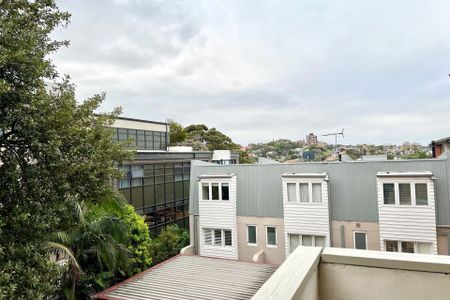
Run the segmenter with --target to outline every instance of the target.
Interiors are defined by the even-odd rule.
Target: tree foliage
[[[188,231],[184,229],[180,229],[177,225],[168,225],[160,234],[157,238],[153,239],[151,244],[150,251],[151,255],[153,259],[153,264],[157,264],[170,258],[180,253],[180,250],[189,244],[189,235]]]
[[[57,72],[46,56],[68,42],[52,40],[49,35],[53,29],[68,22],[69,14],[58,10],[54,0],[38,0],[32,1],[17,0],[13,1],[0,1],[0,285],[0,297],[11,299],[40,299],[56,290],[61,269],[49,259],[47,238],[54,232],[63,232],[80,223],[71,210],[82,202],[95,203],[111,196],[110,179],[118,175],[115,162],[120,162],[129,155],[120,144],[111,141],[108,128],[119,111],[115,110],[110,114],[94,115],[95,111],[104,99],[104,95],[96,95],[79,105],[75,99],[74,88],[67,79],[56,81]]]

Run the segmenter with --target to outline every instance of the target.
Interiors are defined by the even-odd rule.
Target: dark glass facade
[[[190,161],[162,161],[156,162],[153,161],[149,162],[134,162],[123,166],[126,177],[118,181],[118,189],[124,195],[128,202],[134,206],[137,213],[145,216],[146,222],[149,226],[150,234],[153,236],[157,235],[166,225],[172,224],[176,224],[181,227],[188,228],[189,222],[188,204],[189,200],[190,166]]]
[[[111,128],[113,131],[112,135],[112,139],[116,141],[125,141],[130,140],[131,144],[130,147],[139,150],[161,150],[166,151],[168,144],[168,133],[166,132],[143,130],[130,129],[122,128]]]

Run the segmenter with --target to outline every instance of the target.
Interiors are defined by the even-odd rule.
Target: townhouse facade
[[[419,253],[449,255],[450,227],[450,160],[445,155],[436,159],[410,160],[316,162],[292,164],[269,163],[257,165],[216,165],[194,161],[191,166],[190,199],[189,207],[191,243],[194,247],[194,253],[205,256],[280,264],[300,245],[365,249],[409,253]]]

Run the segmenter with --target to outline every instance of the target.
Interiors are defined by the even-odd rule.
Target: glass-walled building
[[[151,235],[156,236],[166,225],[175,224],[183,228],[189,228],[189,215],[188,210],[191,160],[199,160],[224,164],[228,163],[233,164],[237,163],[239,159],[239,153],[228,153],[208,151],[197,152],[185,150],[181,152],[175,151],[168,151],[169,139],[168,124],[127,118],[118,118],[113,127],[113,139],[120,141],[131,140],[131,148],[136,149],[137,153],[133,161],[129,161],[122,166],[125,176],[117,182],[117,187],[129,203],[135,207],[137,213],[145,217]]]
[[[130,147],[137,150],[149,150],[166,151],[169,144],[169,125],[166,123],[149,121],[127,118],[118,118],[112,128],[113,129],[112,136],[113,140],[125,142],[126,141],[131,141]]]

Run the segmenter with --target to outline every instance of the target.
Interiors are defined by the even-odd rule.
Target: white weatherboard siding
[[[416,177],[406,178],[378,178],[377,180],[379,219],[380,243],[380,249],[384,251],[385,247],[384,240],[419,242],[432,243],[431,254],[437,254],[436,214],[435,211],[435,199],[434,184],[432,178],[420,178]],[[389,205],[384,205],[383,192],[383,183],[426,183],[428,194],[428,206],[423,206]]]
[[[306,178],[306,177],[297,178],[290,176],[292,177],[283,177],[282,183],[284,215],[285,247],[286,258],[289,256],[290,250],[289,234],[311,235],[318,236],[325,236],[325,246],[330,248],[330,223],[328,199],[328,182],[325,176],[321,178],[319,177]],[[287,183],[306,183],[306,182],[322,184],[322,203],[292,203],[288,202],[287,187]]]
[[[201,256],[205,256],[232,259],[238,259],[237,234],[236,200],[236,176],[225,178],[212,177],[208,178],[205,174],[199,181],[199,223],[200,227],[199,232],[200,240],[199,247]],[[229,201],[217,200],[202,200],[202,183],[229,183]],[[205,245],[204,229],[223,229],[232,231],[232,246],[221,246]]]

